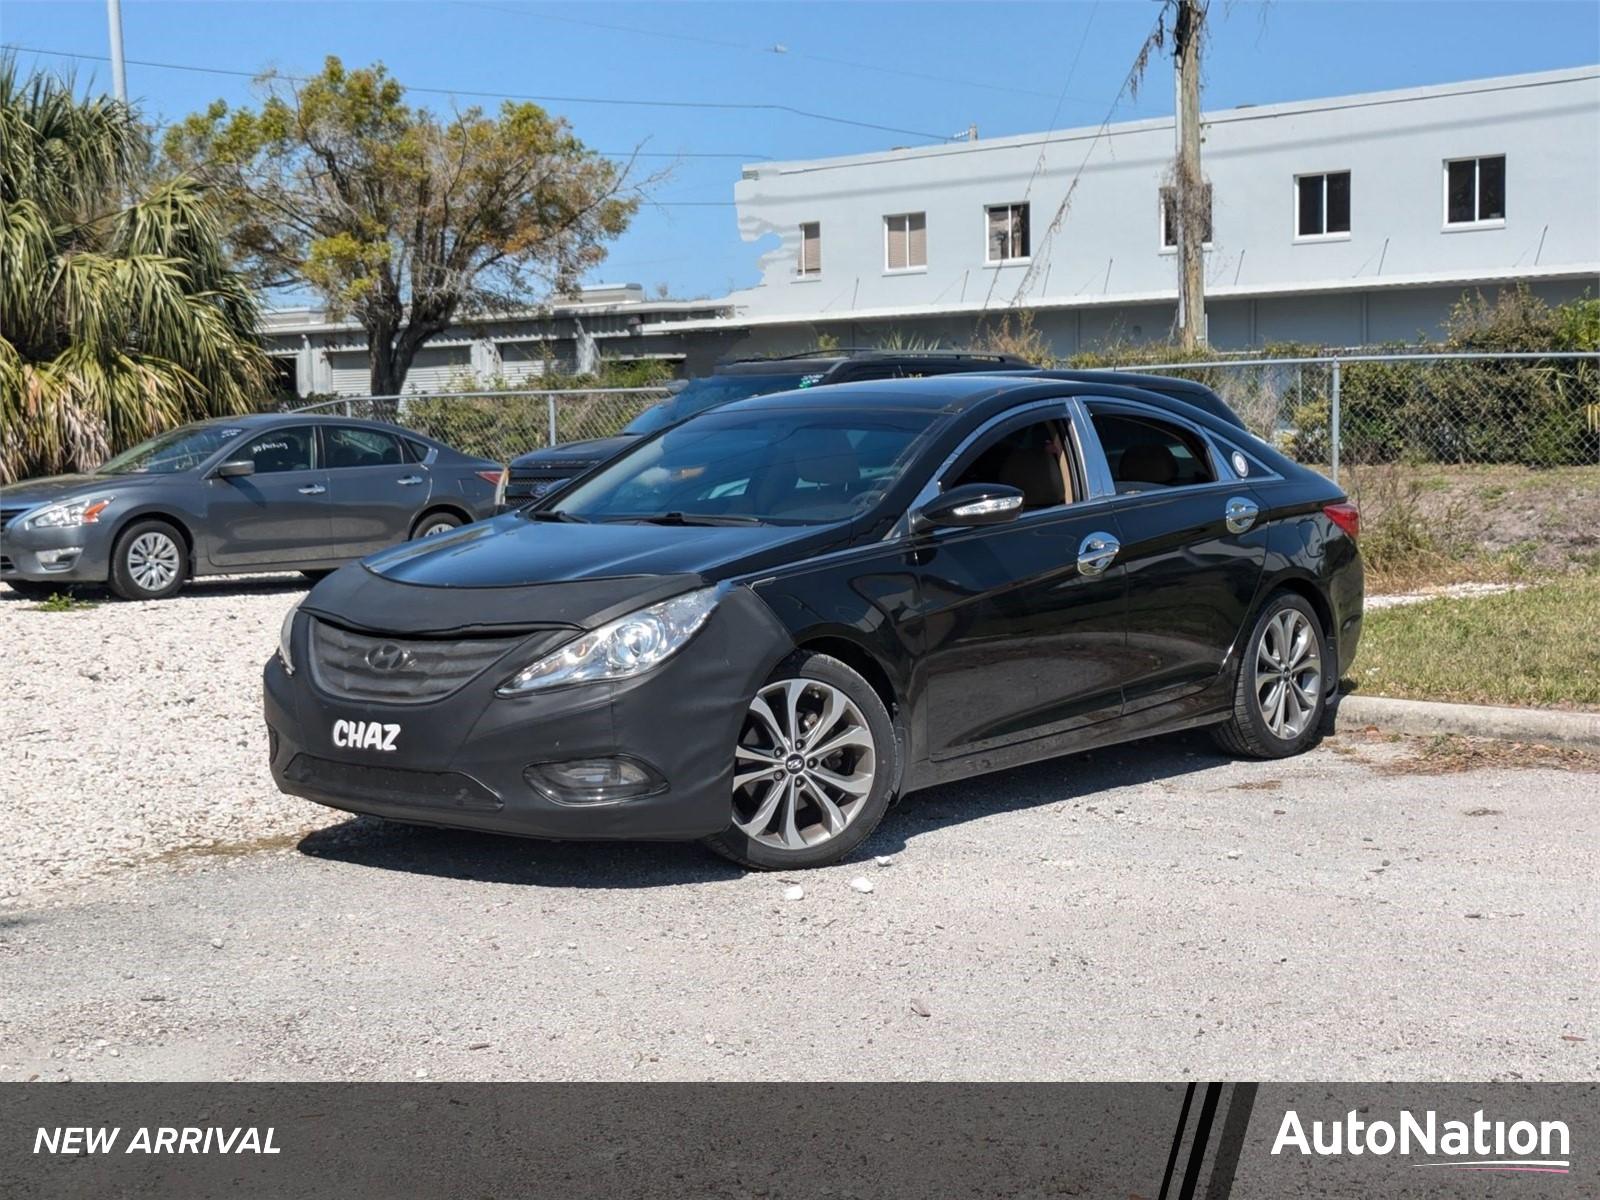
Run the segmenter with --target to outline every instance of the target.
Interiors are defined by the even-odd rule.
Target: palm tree
[[[226,260],[220,224],[205,189],[187,177],[151,181],[145,169],[151,155],[148,137],[132,109],[107,97],[79,98],[71,80],[40,74],[19,80],[13,56],[0,57],[0,326],[0,483],[45,473],[90,469],[116,450],[183,421],[250,410],[265,396],[272,371],[255,333],[257,311],[253,297]]]

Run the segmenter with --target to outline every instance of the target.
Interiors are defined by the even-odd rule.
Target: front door
[[[431,474],[428,467],[409,460],[398,437],[383,430],[360,426],[324,425],[323,430],[324,463],[327,470],[335,557],[358,558],[407,539],[414,521],[429,497]]]
[[[1025,497],[1024,513],[1008,524],[980,528],[936,530],[920,535],[914,544],[923,632],[924,743],[933,759],[949,759],[1065,732],[1118,716],[1125,673],[1124,578],[1120,562],[1079,564],[1087,541],[1113,527],[1112,499],[1087,500],[1083,473],[1074,453],[1064,405],[1020,414],[997,425],[948,469],[943,488],[984,481],[1018,487]]]
[[[1125,402],[1091,401],[1086,405],[1117,494],[1114,519],[1127,579],[1128,678],[1125,709],[1129,714],[1197,692],[1216,680],[1251,611],[1265,560],[1266,532],[1253,520],[1242,531],[1230,527],[1228,508],[1235,499],[1260,504],[1244,483],[1228,478],[1200,431],[1170,415]],[[1244,513],[1234,512],[1234,525],[1241,525]]]
[[[287,426],[250,435],[240,449],[228,456],[229,461],[250,460],[256,469],[250,476],[212,477],[206,481],[210,562],[227,567],[284,565],[320,561],[330,556],[330,524],[327,477],[318,465],[314,426]]]

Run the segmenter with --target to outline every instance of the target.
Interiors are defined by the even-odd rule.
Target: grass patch
[[[1600,709],[1600,575],[1581,574],[1499,595],[1454,599],[1445,598],[1368,613],[1350,683],[1364,693],[1403,698],[1574,709]]]
[[[37,610],[44,612],[64,612],[83,611],[96,607],[94,602],[78,598],[68,590],[54,593],[36,605]]]

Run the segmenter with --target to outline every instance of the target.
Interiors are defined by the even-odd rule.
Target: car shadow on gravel
[[[554,842],[402,824],[358,817],[304,836],[297,847],[306,856],[364,867],[480,882],[580,888],[646,888],[736,880],[747,872],[690,844],[634,842]],[[1190,733],[1157,738],[1065,757],[913,793],[891,810],[879,828],[846,862],[902,852],[919,834],[1001,813],[1082,799],[1109,788],[1168,778],[1210,768],[1228,761],[1205,736]]]

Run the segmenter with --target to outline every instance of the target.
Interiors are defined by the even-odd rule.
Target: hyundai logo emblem
[[[392,642],[384,642],[373,647],[366,653],[365,660],[372,669],[382,672],[392,672],[402,670],[413,662],[411,652]]]

